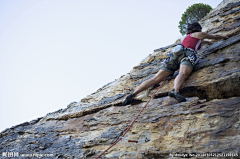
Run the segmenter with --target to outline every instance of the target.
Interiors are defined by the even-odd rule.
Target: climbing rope
[[[119,136],[119,139],[116,141],[109,147],[97,157],[94,159],[98,159],[100,157],[111,148],[115,145],[122,139],[124,139],[125,134],[126,134],[136,120],[141,113],[152,99],[157,92],[164,83],[165,82],[167,78],[166,77],[160,86],[159,86],[155,92],[148,101],[139,113],[135,118],[127,129],[123,134],[120,138]],[[137,143],[136,141],[132,140],[129,141],[131,142],[135,142]]]

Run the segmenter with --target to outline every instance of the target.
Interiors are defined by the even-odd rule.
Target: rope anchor
[[[134,143],[142,142],[146,142],[151,141],[147,138],[140,140],[131,140],[121,136],[122,137],[118,137],[124,140],[127,140],[129,142],[136,142]]]

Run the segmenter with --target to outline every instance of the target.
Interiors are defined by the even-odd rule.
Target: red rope
[[[156,93],[164,83],[165,82],[167,78],[166,77],[162,83],[151,97],[139,113],[136,117],[132,122],[130,125],[127,129],[122,136],[123,138],[125,135],[131,127],[141,113],[152,99]],[[121,139],[120,137],[116,142],[115,142],[108,148],[103,152],[96,158],[95,159],[99,158],[101,156],[106,152],[112,147],[118,143]]]

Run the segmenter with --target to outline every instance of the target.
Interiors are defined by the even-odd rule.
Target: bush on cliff
[[[194,4],[187,8],[186,10],[182,15],[180,23],[179,21],[179,26],[178,26],[180,30],[180,32],[182,35],[186,34],[187,30],[187,27],[188,23],[191,23],[195,21],[199,21],[209,13],[212,9],[212,7],[210,5],[201,3],[196,3],[198,4]]]

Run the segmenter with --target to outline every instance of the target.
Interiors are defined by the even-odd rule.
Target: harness
[[[181,63],[182,62],[186,60],[189,60],[192,64],[194,66],[198,63],[199,59],[196,51],[190,48],[186,48],[182,45],[180,44],[176,46],[170,54],[168,54],[169,56],[168,58],[164,59],[164,61],[162,62],[164,66],[165,67],[170,70],[174,72],[174,71],[178,70]]]
[[[183,58],[181,61],[182,62],[185,60],[189,60],[192,64],[194,66],[199,62],[199,58],[196,51],[190,48],[185,48],[185,49],[190,51],[193,53],[188,56]]]

